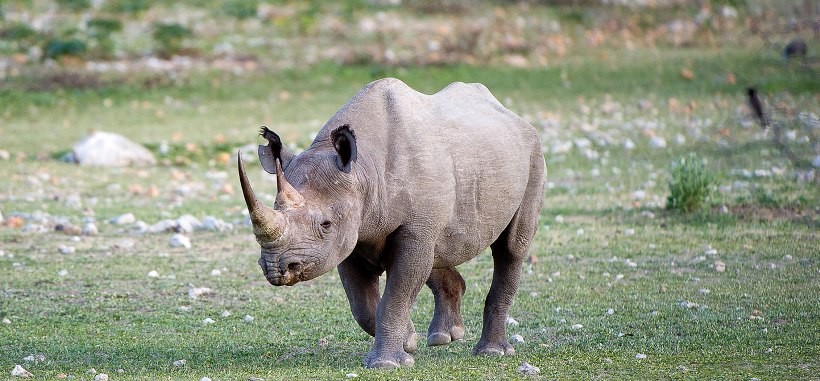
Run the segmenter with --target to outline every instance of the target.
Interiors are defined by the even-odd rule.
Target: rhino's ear
[[[336,162],[338,168],[345,173],[349,173],[351,170],[351,164],[356,161],[357,153],[357,148],[355,135],[348,125],[346,124],[335,129],[331,134],[333,145],[337,153]]]
[[[264,137],[269,142],[267,146],[259,145],[258,150],[258,156],[263,169],[270,174],[276,174],[276,159],[280,159],[282,162],[282,168],[285,169],[293,157],[293,155],[291,151],[281,143],[281,140],[278,135],[264,126],[260,131],[260,136]]]

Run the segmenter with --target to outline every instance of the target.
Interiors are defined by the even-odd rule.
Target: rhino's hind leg
[[[426,283],[433,293],[435,302],[435,308],[434,315],[428,330],[428,337],[427,342],[428,346],[444,345],[464,337],[465,331],[460,309],[461,299],[466,290],[466,285],[462,277],[454,267],[438,269],[433,269]]]
[[[362,329],[370,335],[376,337],[376,310],[380,301],[379,288],[379,277],[382,271],[369,264],[354,254],[350,256],[338,265],[338,271],[350,305],[351,311],[356,321]],[[404,342],[404,350],[409,353],[415,352],[417,348],[417,337],[411,320],[407,328],[407,332]]]

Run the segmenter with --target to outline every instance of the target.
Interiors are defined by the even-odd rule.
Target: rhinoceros
[[[427,339],[428,345],[441,345],[463,338],[465,332],[459,305],[466,286],[456,267],[491,247],[494,269],[492,283],[484,305],[482,334],[472,353],[505,355],[515,353],[506,336],[506,317],[519,283],[521,267],[536,231],[543,200],[546,168],[539,135],[535,128],[502,105],[483,84],[455,82],[431,96],[417,92],[398,79],[386,78],[367,84],[324,125],[308,149],[294,156],[282,143],[278,135],[263,126],[261,134],[269,143],[259,146],[259,160],[266,171],[277,176],[277,195],[272,209],[258,200],[245,174],[241,154],[238,163],[239,178],[255,236],[262,249],[258,263],[272,286],[291,285],[317,277],[337,267],[353,316],[362,329],[376,338],[363,364],[370,368],[391,368],[412,365],[417,335],[409,316],[412,304],[425,282],[434,294],[435,308]],[[379,278],[384,271],[388,275],[382,296],[379,292]]]

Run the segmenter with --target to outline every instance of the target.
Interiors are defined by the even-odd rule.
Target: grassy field
[[[343,379],[353,372],[361,379],[689,379],[776,380],[820,378],[820,245],[817,180],[800,180],[815,169],[796,166],[784,158],[753,122],[745,105],[745,87],[757,86],[776,120],[794,132],[793,149],[810,161],[815,155],[802,136],[800,113],[812,116],[816,135],[820,81],[812,67],[782,62],[775,51],[745,47],[629,50],[607,49],[575,53],[554,64],[538,68],[456,65],[408,67],[330,64],[236,75],[218,71],[193,72],[157,86],[145,86],[152,76],[103,76],[89,89],[35,90],[45,77],[33,74],[5,79],[0,89],[0,148],[11,156],[0,162],[0,209],[7,221],[0,229],[0,319],[0,379],[8,379],[15,364],[21,364],[39,379],[94,379],[91,368],[115,380],[198,379],[205,376],[214,380]],[[232,160],[219,160],[221,153],[234,154],[237,148],[258,142],[257,127],[267,124],[297,150],[306,147],[326,119],[365,83],[384,76],[396,76],[422,92],[433,93],[452,81],[483,82],[504,104],[542,130],[549,173],[540,228],[531,251],[538,261],[525,265],[507,333],[524,337],[512,357],[475,357],[469,354],[479,335],[483,303],[493,271],[488,252],[459,267],[469,286],[462,305],[467,331],[465,339],[445,347],[418,349],[415,366],[388,372],[363,369],[362,360],[372,341],[354,322],[336,272],[293,287],[277,288],[268,285],[256,263],[259,248],[246,221]],[[155,150],[163,164],[147,168],[84,168],[58,160],[90,129],[118,132]],[[712,196],[702,210],[687,215],[665,209],[671,163],[687,152],[696,152],[716,178]],[[198,218],[213,216],[235,224],[233,231],[190,233],[191,249],[170,247],[171,233],[137,235],[132,225],[115,225],[109,220],[126,212],[149,224],[190,214]],[[432,295],[423,289],[411,314],[418,332],[425,332],[433,311]],[[249,165],[251,181],[270,200],[275,193],[274,180],[256,165]],[[55,223],[79,225],[96,220],[100,234],[77,237],[53,230]],[[515,371],[524,360],[542,370],[535,376],[522,376]],[[194,287],[210,287],[214,293],[194,299],[187,293]],[[169,142],[171,153],[159,156],[160,143]],[[45,361],[27,361],[23,358],[41,353]]]

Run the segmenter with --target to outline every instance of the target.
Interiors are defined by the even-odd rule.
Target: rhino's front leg
[[[372,336],[376,336],[376,311],[380,301],[379,288],[379,278],[382,271],[354,254],[338,265],[339,274],[355,320],[363,330]],[[404,350],[409,353],[415,352],[417,348],[417,339],[412,321],[408,321],[404,343]]]
[[[411,366],[414,362],[413,358],[404,348],[404,343],[408,335],[408,327],[412,327],[412,323],[409,317],[411,306],[432,270],[433,254],[432,243],[403,242],[392,257],[387,267],[387,280],[383,296],[377,309],[376,318],[376,332],[374,344],[365,359],[365,365],[369,368],[395,368],[401,366]],[[415,333],[411,331],[410,336],[415,337]]]

